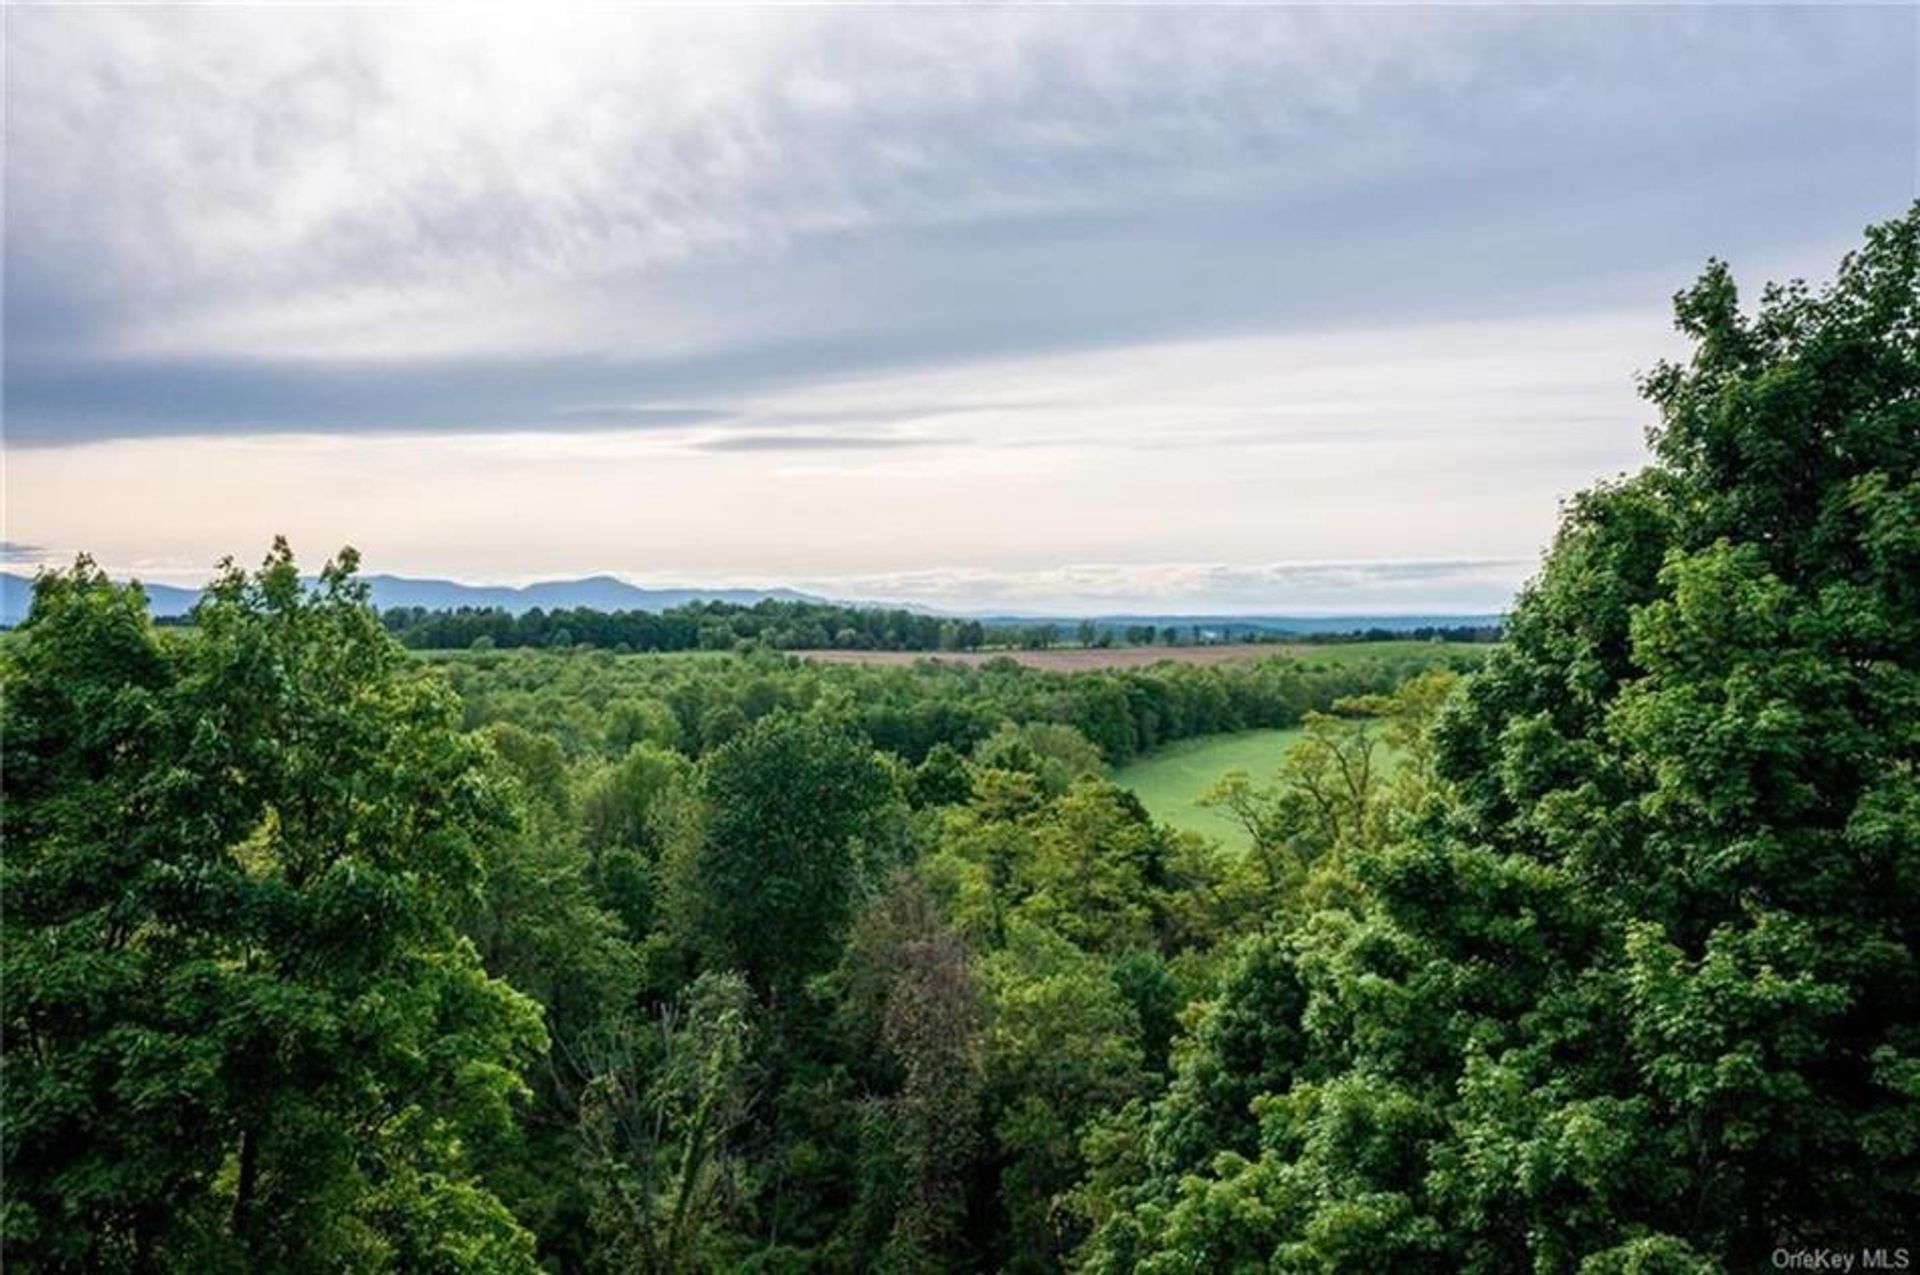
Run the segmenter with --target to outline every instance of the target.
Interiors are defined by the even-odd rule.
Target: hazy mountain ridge
[[[8,571],[0,573],[0,625],[13,626],[24,620],[30,607],[33,594],[33,576]],[[200,597],[200,589],[141,582],[148,599],[151,613],[158,618],[184,615]]]
[[[473,585],[439,579],[373,575],[367,577],[377,607],[418,606],[430,609],[451,609],[461,607],[496,607],[518,614],[538,607],[545,609],[584,608],[607,611],[632,610],[661,611],[700,602],[720,602],[749,605],[765,600],[821,602],[827,599],[790,589],[661,587],[649,588],[604,575],[565,580],[542,581],[523,586]]]
[[[468,584],[450,580],[377,574],[366,576],[374,604],[381,609],[414,605],[428,609],[500,608],[517,615],[536,608],[661,611],[700,602],[721,602],[744,605],[773,600],[901,609],[973,619],[996,625],[1079,624],[1083,616],[958,612],[885,601],[829,599],[791,589],[643,587],[606,575],[538,582],[522,586]],[[1240,615],[1140,612],[1091,616],[1101,630],[1142,624],[1189,629],[1196,626],[1217,636],[1257,633],[1335,633],[1379,629],[1401,632],[1428,627],[1480,627],[1500,624],[1498,614],[1345,615],[1331,616]],[[15,625],[25,619],[32,595],[32,578],[17,572],[0,572],[0,624]],[[142,582],[153,616],[169,618],[185,615],[200,597],[200,589]]]
[[[607,611],[630,610],[661,611],[698,602],[715,601],[747,605],[767,599],[817,602],[825,599],[788,589],[641,587],[606,575],[567,580],[542,581],[523,586],[467,584],[449,580],[376,574],[365,577],[377,608],[417,606],[433,610],[470,608],[500,608],[518,614],[534,609],[586,608]],[[14,572],[0,572],[0,622],[12,626],[25,618],[32,595],[32,577]],[[199,599],[200,589],[142,582],[153,616],[174,617],[185,615]]]

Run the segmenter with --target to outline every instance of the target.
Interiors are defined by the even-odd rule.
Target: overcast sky
[[[478,10],[8,9],[6,22],[6,556],[20,563],[82,551],[151,580],[194,581],[223,553],[255,558],[280,531],[311,561],[352,542],[374,570],[499,582],[610,571],[642,582],[771,583],[955,607],[1308,611],[1498,609],[1535,566],[1564,496],[1644,458],[1634,374],[1675,349],[1665,302],[1713,254],[1730,260],[1752,295],[1767,276],[1825,275],[1866,223],[1902,212],[1920,172],[1920,9],[1010,9]]]

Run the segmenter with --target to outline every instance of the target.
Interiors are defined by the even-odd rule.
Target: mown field
[[[1490,644],[1440,643],[1405,639],[1401,641],[1329,643],[1240,643],[1191,646],[1141,646],[1052,648],[1040,650],[1001,650],[962,652],[932,652],[831,649],[803,652],[805,658],[827,663],[892,666],[930,660],[978,666],[994,659],[1009,658],[1027,667],[1058,672],[1149,667],[1164,662],[1204,665],[1218,665],[1277,655],[1291,656],[1307,663],[1344,666],[1365,661],[1454,656],[1476,659],[1492,648]]]
[[[1157,821],[1213,837],[1232,848],[1243,849],[1249,845],[1244,831],[1224,812],[1199,805],[1200,798],[1224,775],[1239,769],[1259,781],[1269,778],[1285,750],[1303,734],[1298,728],[1254,730],[1178,741],[1114,772],[1113,781],[1133,791]]]

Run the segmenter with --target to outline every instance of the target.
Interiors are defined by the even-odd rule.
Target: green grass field
[[[1132,790],[1157,821],[1213,837],[1232,848],[1245,849],[1249,843],[1243,831],[1224,812],[1199,806],[1198,799],[1221,777],[1234,770],[1243,770],[1259,783],[1270,778],[1286,748],[1301,737],[1300,729],[1264,729],[1178,741],[1114,772],[1114,781]]]

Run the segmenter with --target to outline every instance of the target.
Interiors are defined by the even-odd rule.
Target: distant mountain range
[[[832,600],[785,588],[753,589],[646,588],[604,575],[572,580],[545,581],[523,586],[471,585],[452,581],[377,574],[365,577],[377,608],[415,606],[436,610],[464,607],[503,609],[518,615],[534,608],[661,611],[693,603],[714,601],[748,605],[764,600],[827,602]],[[1140,614],[1093,616],[1094,623],[1103,630],[1146,624],[1200,629],[1216,637],[1274,634],[1340,633],[1379,629],[1401,633],[1427,627],[1486,627],[1500,624],[1499,615],[1290,616],[1161,614]],[[25,618],[31,598],[31,577],[12,572],[0,572],[0,624],[15,625]],[[176,617],[186,614],[198,599],[200,590],[160,584],[143,584],[153,616]],[[1034,615],[961,614],[990,624],[1029,625],[1052,623],[1069,628],[1080,623],[1081,617]],[[841,605],[894,606],[901,604],[840,601]]]
[[[645,588],[608,576],[540,582],[524,586],[470,585],[452,581],[377,574],[365,577],[377,608],[416,606],[432,609],[499,608],[518,614],[537,607],[544,609],[586,608],[605,611],[637,610],[660,611],[698,602],[714,601],[750,605],[761,600],[818,601],[826,600],[789,589]],[[0,623],[13,626],[25,617],[31,597],[31,577],[0,571]],[[143,582],[153,616],[174,617],[185,615],[199,598],[200,590]]]
[[[21,622],[27,614],[32,596],[32,577],[11,572],[0,572],[0,625],[12,626]],[[184,615],[199,597],[199,590],[154,584],[143,584],[149,603],[150,612],[156,617]]]
[[[747,605],[766,600],[822,602],[826,599],[784,588],[752,589],[647,588],[604,575],[573,580],[545,581],[523,586],[470,585],[445,580],[373,575],[367,577],[376,607],[416,606],[432,609],[452,609],[460,607],[495,607],[518,614],[538,607],[545,610],[579,608],[607,611],[637,610],[660,611],[698,602],[720,602]]]

